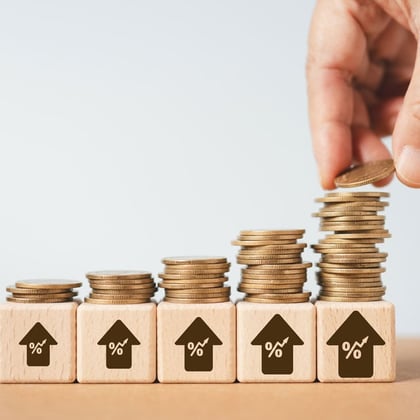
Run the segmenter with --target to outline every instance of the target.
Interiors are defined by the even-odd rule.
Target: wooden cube
[[[155,381],[156,377],[156,304],[151,302],[140,304],[112,305],[83,303],[79,308],[77,316],[77,380],[82,383],[150,383]]]
[[[185,304],[162,302],[158,306],[157,312],[158,350],[158,381],[165,383],[230,383],[235,381],[236,377],[236,313],[235,306],[230,302],[207,304]]]
[[[316,378],[316,311],[314,306],[311,302],[286,304],[254,303],[241,301],[237,303],[237,377],[239,382],[313,382]]]
[[[76,378],[76,311],[78,306],[78,302],[58,303],[9,303],[0,304],[0,383],[63,383],[74,382]]]
[[[370,302],[333,302],[320,301],[316,302],[317,314],[317,361],[318,379],[322,382],[389,382],[395,380],[396,370],[395,339],[395,312],[394,305],[386,301]]]

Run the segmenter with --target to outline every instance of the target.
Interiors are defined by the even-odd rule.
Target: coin
[[[305,230],[303,229],[275,230],[255,229],[257,230],[243,230],[239,232],[241,236],[245,235],[250,236],[277,236],[290,235],[297,236],[301,237],[305,232]]]
[[[24,297],[26,298],[20,297],[13,297],[7,296],[6,299],[8,302],[21,303],[58,303],[73,302],[73,298],[34,298]]]
[[[86,277],[91,280],[124,280],[146,278],[151,278],[151,273],[147,271],[141,270],[103,270],[101,271],[94,271],[86,273]]]
[[[21,295],[36,295],[40,294],[43,295],[47,295],[61,293],[66,293],[72,290],[67,288],[59,289],[41,289],[21,288],[12,286],[8,286],[7,288],[6,286],[6,291],[14,294]]]
[[[196,265],[203,264],[214,264],[227,263],[227,259],[224,257],[220,257],[198,256],[186,256],[184,257],[167,257],[162,260],[163,263],[167,265],[175,265],[179,264],[183,265],[188,264]]]
[[[278,245],[282,245],[295,244],[296,240],[292,238],[288,238],[290,239],[274,240],[264,240],[258,241],[246,240],[237,240],[231,241],[232,245],[246,247],[261,246]]]
[[[97,298],[96,297],[94,298],[85,298],[85,302],[87,303],[100,304],[104,304],[108,305],[111,304],[116,305],[137,304],[147,303],[150,302],[150,298],[144,299],[112,299],[114,300]]]
[[[16,288],[41,289],[68,289],[77,288],[83,285],[81,282],[68,280],[50,280],[46,279],[42,280],[41,279],[37,280],[24,280],[16,282]]]
[[[353,187],[360,186],[376,182],[386,178],[392,174],[395,170],[393,159],[387,159],[385,160],[380,160],[366,163],[351,167],[335,178],[335,183],[337,187]]]
[[[164,301],[173,303],[192,304],[197,303],[201,304],[210,303],[218,303],[229,302],[231,298],[225,296],[221,297],[201,298],[182,298],[168,297],[164,296]]]

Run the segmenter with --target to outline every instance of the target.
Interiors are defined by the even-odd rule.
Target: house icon
[[[201,317],[197,317],[175,342],[175,345],[184,345],[184,367],[186,371],[212,371],[213,367],[213,345],[222,345],[222,342],[209,327]]]
[[[98,342],[97,345],[106,345],[106,367],[109,369],[130,369],[132,366],[132,345],[140,345],[140,342],[132,333],[121,320],[117,320],[109,329],[105,334]]]
[[[19,345],[26,345],[27,361],[27,366],[49,366],[50,362],[50,345],[57,345],[57,342],[43,326],[40,322],[37,322],[22,339],[19,343]]]
[[[279,314],[275,314],[271,319],[263,328],[253,340],[250,344],[261,346],[261,361],[263,374],[292,374],[294,362],[293,359],[294,345],[301,345],[305,344],[284,319]]]
[[[327,345],[338,346],[338,364],[339,376],[343,378],[368,378],[373,376],[374,368],[374,346],[380,346],[385,345],[385,342],[358,311],[353,311],[350,315],[331,337],[327,342]]]

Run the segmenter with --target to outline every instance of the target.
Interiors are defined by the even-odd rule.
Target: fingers
[[[358,70],[360,65],[363,61],[366,48],[366,41],[360,28],[348,14],[330,2],[320,1],[314,14],[309,41],[309,48],[307,72],[308,90],[308,102],[314,152],[318,165],[321,184],[324,189],[335,189],[334,180],[335,176],[349,166],[352,161],[352,147],[351,126],[353,114],[353,90],[351,84],[352,77]]]
[[[396,122],[393,137],[393,151],[397,175],[402,182],[411,187],[420,188],[420,59],[418,53],[411,81],[409,86],[399,115]]]
[[[370,113],[372,128],[377,135],[381,137],[390,135],[393,132],[397,118],[402,106],[403,102],[403,97],[401,96],[399,97],[392,98],[382,101],[373,107],[372,106]]]

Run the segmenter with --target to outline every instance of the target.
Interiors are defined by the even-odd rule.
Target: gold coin
[[[170,289],[166,290],[166,296],[176,295],[177,296],[182,297],[182,295],[187,295],[191,297],[195,295],[201,295],[205,296],[210,295],[221,295],[230,294],[230,287],[228,286],[226,287],[215,288],[209,289],[186,289],[176,290]]]
[[[248,240],[244,241],[240,240],[235,240],[230,243],[235,246],[250,247],[259,246],[280,245],[296,244],[296,239],[290,238],[289,239],[275,240],[268,240],[254,241]]]
[[[383,297],[361,297],[357,298],[349,297],[334,297],[319,295],[317,299],[322,301],[339,302],[364,302],[377,301],[381,301]]]
[[[101,271],[94,271],[86,273],[86,277],[91,280],[122,280],[146,278],[149,278],[153,275],[149,272],[144,270],[103,270]]]
[[[250,296],[245,296],[244,301],[255,303],[276,304],[286,304],[299,303],[303,303],[308,302],[308,298],[291,298],[287,299],[279,298],[265,298]]]
[[[165,269],[165,273],[163,274],[181,274],[185,276],[185,277],[198,275],[203,274],[211,274],[215,275],[219,277],[223,276],[227,271],[226,270],[214,269],[209,269],[203,270],[195,269],[187,270],[185,269],[181,270],[173,269],[166,267]]]
[[[140,289],[134,289],[136,290],[128,289],[130,290],[122,289],[102,289],[92,288],[92,293],[96,294],[107,295],[120,295],[125,294],[129,296],[131,296],[143,294],[155,294],[153,293],[157,290],[156,288]]]
[[[97,284],[92,285],[90,286],[94,289],[111,290],[128,290],[132,291],[139,290],[154,288],[156,283],[152,282],[147,284],[134,285],[106,284]]]
[[[153,293],[137,294],[115,294],[109,295],[101,293],[100,294],[96,293],[90,293],[88,297],[92,299],[111,300],[126,300],[130,301],[133,300],[150,299],[153,295]]]
[[[16,288],[41,289],[50,289],[48,290],[57,289],[68,289],[77,288],[82,286],[82,282],[67,280],[62,280],[50,279],[52,280],[44,279],[38,279],[34,280],[24,280],[16,282]]]
[[[223,278],[227,281],[228,277],[218,274],[211,273],[195,274],[175,274],[159,273],[158,277],[165,280],[195,280],[199,281],[206,280],[216,280]]]
[[[21,303],[58,303],[73,302],[73,298],[46,298],[40,299],[42,298],[16,297],[9,297],[9,296],[5,298],[8,302]]]
[[[218,303],[229,302],[230,298],[227,296],[211,298],[200,298],[196,299],[192,298],[182,298],[166,297],[165,295],[164,301],[172,303],[179,303],[192,304],[197,303],[201,304],[208,303]]]
[[[239,257],[270,258],[284,257],[285,258],[296,257],[300,257],[304,249],[296,250],[289,249],[283,250],[275,250],[265,251],[267,250],[262,251],[260,250],[256,251],[252,250],[242,250],[237,254]]]
[[[363,233],[348,233],[336,234],[334,235],[335,239],[350,239],[354,240],[357,239],[358,241],[362,239],[370,239],[375,238],[373,239],[382,238],[390,238],[391,236],[387,230],[382,230],[378,232],[375,231]],[[328,234],[326,238],[327,240],[330,236]]]
[[[181,271],[192,271],[190,270],[203,271],[213,270],[228,271],[229,269],[231,264],[229,263],[215,263],[213,264],[181,264],[171,265],[165,268],[167,269]]]
[[[113,285],[146,285],[151,283],[155,280],[151,277],[148,278],[139,279],[133,280],[132,279],[124,280],[118,279],[114,280],[110,279],[102,280],[89,280],[89,284],[92,285],[96,284]]]
[[[227,263],[227,259],[224,257],[198,256],[182,256],[178,257],[166,257],[162,259],[162,262],[167,265],[175,265],[179,264],[183,265],[190,264],[194,265],[207,264],[214,264]]]
[[[150,300],[149,298],[141,299],[115,299],[111,300],[98,298],[94,297],[96,298],[85,298],[85,302],[87,303],[98,304],[104,304],[108,305],[110,304],[115,305],[136,304],[148,303]]]
[[[297,288],[297,287],[301,288],[305,282],[299,281],[295,281],[289,280],[291,281],[277,282],[268,282],[256,281],[245,280],[247,281],[242,280],[239,285],[240,286],[244,286],[261,289],[269,289],[274,288],[278,289],[285,288]]]
[[[351,167],[335,178],[335,185],[338,187],[355,187],[377,182],[388,177],[395,171],[394,163],[392,159],[382,160],[374,161]]]
[[[296,288],[269,289],[261,289],[242,286],[238,286],[238,291],[244,293],[256,295],[257,294],[294,294],[298,293],[302,291],[302,289],[298,287]]]
[[[378,268],[345,268],[336,267],[332,268],[327,268],[328,272],[333,273],[338,273],[357,274],[381,273],[385,272],[385,268],[382,267]]]
[[[347,287],[328,287],[324,286],[323,288],[323,292],[330,292],[335,293],[333,292],[342,293],[371,293],[369,292],[376,293],[384,293],[386,289],[387,288],[383,286],[375,287],[353,287],[355,286]]]
[[[217,283],[198,283],[194,284],[188,283],[170,282],[162,281],[159,285],[160,288],[175,289],[201,289],[214,288],[223,287],[223,282]]]
[[[61,293],[67,293],[72,291],[73,290],[68,288],[56,289],[39,289],[23,288],[11,286],[7,286],[6,291],[14,294],[37,295],[40,295],[38,294],[45,295]]]
[[[258,229],[256,230],[244,230],[240,231],[240,235],[251,236],[282,236],[287,235],[285,236],[294,235],[299,236],[305,234],[305,229],[280,230],[268,230]]]
[[[272,280],[275,281],[293,280],[297,280],[306,281],[306,272],[305,274],[293,275],[259,275],[255,274],[251,275],[247,274],[242,275],[242,280],[266,281]]]
[[[335,246],[335,247],[320,248],[314,247],[314,252],[319,253],[330,255],[332,254],[335,255],[339,254],[342,255],[354,254],[361,255],[369,253],[380,252],[378,251],[380,250],[373,245],[372,246],[363,248],[361,247],[357,248],[339,247]]]
[[[350,191],[352,192],[347,191],[343,192],[342,191],[338,192],[328,192],[325,196],[332,197],[365,197],[382,198],[386,198],[390,197],[390,193],[381,191]]]
[[[69,291],[67,292],[56,293],[40,294],[35,294],[31,293],[27,294],[17,293],[13,293],[13,297],[16,298],[23,298],[35,300],[54,299],[65,299],[72,298],[78,295],[78,293],[76,292]]]
[[[300,257],[299,258],[279,259],[273,259],[275,258],[267,259],[259,259],[239,258],[238,256],[237,261],[238,264],[254,266],[256,265],[275,264],[294,264],[299,263],[302,261]]]

